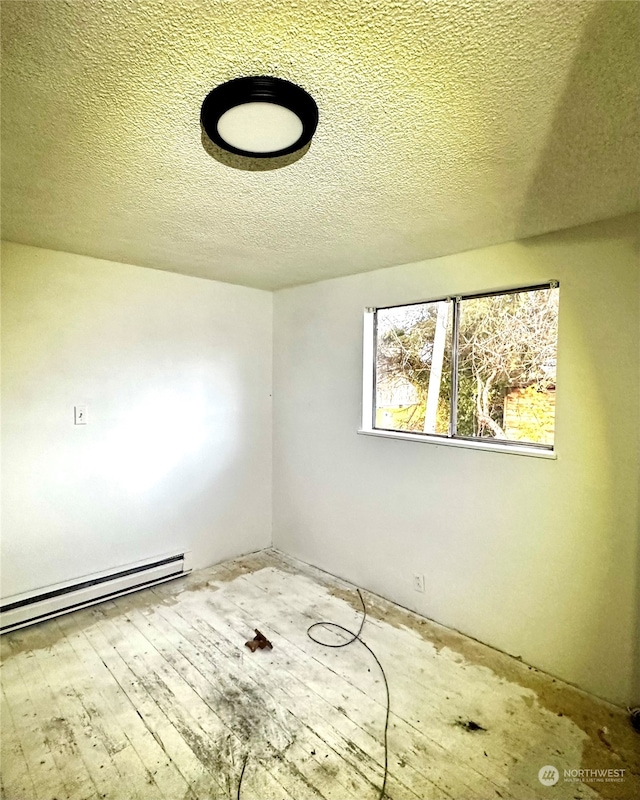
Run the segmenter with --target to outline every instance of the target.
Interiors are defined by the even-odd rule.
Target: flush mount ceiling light
[[[276,169],[294,163],[307,152],[318,123],[318,108],[312,97],[300,87],[286,80],[267,76],[253,76],[234,79],[213,89],[204,100],[201,110],[202,143],[206,151],[223,164],[236,168],[255,171]]]

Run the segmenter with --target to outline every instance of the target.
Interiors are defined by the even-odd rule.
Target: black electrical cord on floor
[[[390,699],[388,682],[384,669],[375,653],[360,637],[362,631],[366,620],[367,614],[365,603],[359,588],[357,592],[362,604],[363,611],[363,615],[358,632],[354,634],[352,631],[336,623],[323,621],[312,624],[307,630],[307,634],[311,640],[318,644],[328,647],[337,648],[348,646],[357,640],[371,655],[380,669],[384,681],[386,696],[386,711],[384,729],[384,774],[383,781],[378,800],[383,800],[385,793],[388,774],[388,731],[390,711]],[[351,638],[344,642],[335,644],[330,644],[320,641],[312,635],[311,631],[320,626],[337,629],[348,634]]]
[[[374,651],[360,638],[367,616],[366,606],[359,588],[357,592],[362,604],[363,614],[359,629],[356,633],[337,623],[326,621],[314,623],[308,627],[307,634],[313,642],[326,647],[339,648],[347,646],[358,640],[371,655],[380,669],[384,682],[386,694],[386,712],[384,728],[384,777],[378,800],[384,800],[388,775],[388,731],[390,711],[390,699],[388,682],[384,669]],[[351,638],[344,642],[333,644],[323,642],[312,635],[313,630],[321,626],[327,628],[333,628],[348,634]],[[248,753],[245,757],[238,785],[237,800],[241,800],[241,786],[248,758]]]
[[[242,782],[247,763],[249,755],[248,752],[245,756],[242,768],[239,779],[237,794],[237,800],[241,800],[241,790]]]

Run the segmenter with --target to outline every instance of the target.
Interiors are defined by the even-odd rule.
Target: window
[[[384,432],[466,442],[491,442],[495,445],[554,450],[558,308],[559,291],[557,282],[529,288],[367,310],[365,321],[363,432]]]

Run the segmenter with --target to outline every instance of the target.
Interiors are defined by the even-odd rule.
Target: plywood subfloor
[[[324,618],[357,630],[362,612],[354,587],[271,551],[263,551],[161,586],[83,610],[2,637],[2,792],[6,800],[188,800],[237,797],[238,780],[246,758],[242,800],[377,800],[383,777],[384,684],[374,660],[358,642],[341,649],[323,648],[306,637],[307,626]],[[361,637],[373,648],[387,673],[391,699],[387,796],[390,800],[584,798],[640,798],[640,737],[629,726],[625,713],[493,650],[364,592],[369,614]],[[257,626],[273,643],[273,649],[252,653],[243,645]],[[560,781],[551,788],[537,780],[541,766],[557,767]],[[565,775],[565,770],[624,770],[613,775]]]

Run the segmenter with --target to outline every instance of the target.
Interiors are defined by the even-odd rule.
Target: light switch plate
[[[74,425],[83,425],[87,424],[87,409],[86,405],[78,405],[74,407]]]

